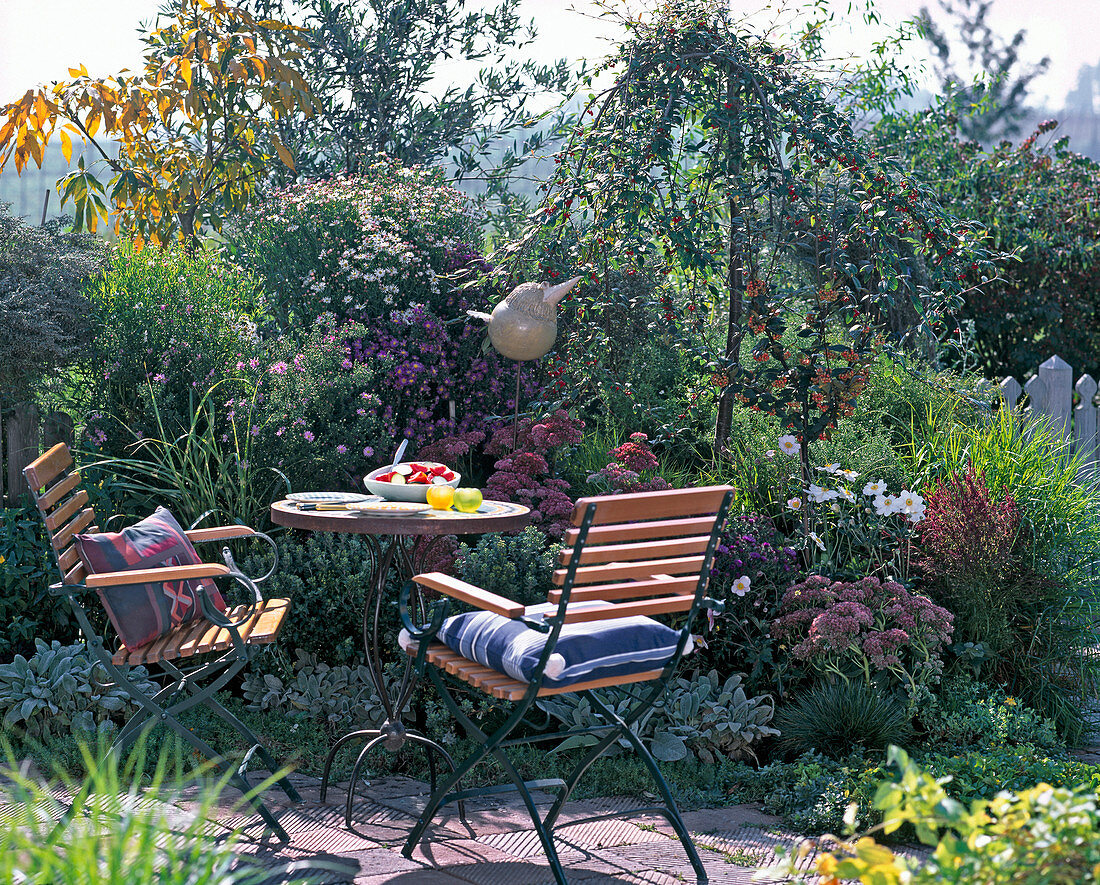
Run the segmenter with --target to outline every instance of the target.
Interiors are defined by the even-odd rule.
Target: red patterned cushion
[[[203,579],[98,588],[98,594],[118,635],[125,646],[132,649],[148,643],[182,624],[202,615],[197,593],[200,586],[206,589],[213,604],[223,612],[227,606],[211,579]],[[76,546],[87,571],[92,574],[197,564],[202,562],[180,525],[168,510],[159,506],[151,516],[119,532],[75,535]]]

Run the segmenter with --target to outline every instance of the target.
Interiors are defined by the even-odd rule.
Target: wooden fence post
[[[1059,435],[1067,442],[1071,440],[1071,417],[1073,413],[1073,371],[1071,366],[1056,354],[1039,366],[1038,374],[1045,384],[1045,400],[1041,411],[1049,419],[1051,431]]]
[[[1088,470],[1095,472],[1097,465],[1097,408],[1092,404],[1098,388],[1097,382],[1089,375],[1085,373],[1074,387],[1080,398],[1079,404],[1073,409],[1073,428],[1074,450],[1081,458]]]
[[[7,464],[7,489],[9,502],[14,503],[24,490],[25,482],[22,473],[23,468],[37,458],[39,453],[39,416],[37,408],[33,403],[25,403],[17,406],[9,415],[5,429]]]

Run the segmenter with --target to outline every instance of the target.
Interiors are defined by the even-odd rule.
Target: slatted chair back
[[[67,598],[92,652],[106,671],[108,680],[124,688],[139,708],[117,734],[109,752],[124,752],[144,729],[161,722],[223,771],[280,839],[289,842],[289,836],[244,776],[248,761],[254,751],[272,773],[282,768],[247,726],[221,705],[215,695],[249,662],[260,646],[274,642],[289,609],[289,599],[263,599],[252,579],[240,573],[226,549],[226,566],[208,563],[88,575],[74,540],[77,534],[98,532],[96,517],[68,446],[60,442],[22,470],[46,529],[61,579],[49,591]],[[122,642],[112,654],[92,623],[79,598],[91,589],[208,578],[221,575],[243,584],[254,594],[255,601],[220,612],[204,603],[201,616],[185,621],[147,644],[129,650]],[[177,714],[201,703],[253,745],[242,764],[231,763],[180,721]],[[189,540],[196,542],[245,537],[262,538],[276,551],[274,541],[246,526],[235,525],[185,532]],[[166,683],[156,694],[147,693],[129,677],[129,669],[137,664],[158,666],[152,674]],[[276,782],[293,803],[301,799],[284,774]],[[205,656],[201,662],[188,662],[186,670],[173,664],[173,659]]]
[[[499,791],[500,787],[457,790],[458,782],[491,754],[523,799],[557,884],[566,885],[566,875],[554,844],[553,830],[566,801],[590,765],[619,742],[631,743],[653,778],[662,802],[643,808],[605,812],[570,824],[643,813],[661,814],[672,825],[700,882],[706,882],[706,871],[654,758],[632,728],[662,697],[688,645],[692,623],[704,605],[720,607],[705,596],[714,554],[734,491],[729,485],[581,499],[577,502],[548,595],[549,606],[528,607],[441,573],[418,574],[402,591],[400,605],[409,654],[416,656],[418,671],[427,672],[444,703],[476,748],[434,788],[402,851],[409,858],[441,805]],[[566,778],[524,781],[506,756],[507,748],[550,740],[576,740],[583,737],[587,747]],[[596,725],[510,738],[537,699],[558,694],[580,695],[599,720]],[[415,625],[409,616],[410,588],[416,584],[482,610],[467,621],[469,632],[450,635],[448,645],[436,639],[454,621],[445,621],[448,599],[439,603],[428,626]],[[506,721],[490,733],[468,715],[441,677],[442,671],[514,706]],[[613,665],[600,672],[594,659],[577,661],[576,645],[568,650],[583,677],[547,685],[544,676],[564,634],[607,645]],[[518,658],[530,650],[538,656],[527,682],[487,665],[501,660],[512,673]],[[681,614],[679,631],[670,631],[637,616]],[[601,700],[600,689],[627,685],[625,708]],[[559,792],[545,814],[535,806],[531,789]],[[656,631],[664,643],[658,655],[648,656],[645,644]],[[618,623],[564,629],[570,624],[627,619]],[[486,647],[500,640],[509,644],[486,655]],[[347,798],[346,818],[350,821],[354,788]],[[356,784],[361,757],[352,770],[351,783]],[[630,666],[620,669],[623,658],[631,658]],[[331,754],[323,778],[327,782]]]
[[[62,583],[68,585],[84,584],[86,573],[74,541],[75,534],[97,532],[96,517],[87,493],[81,486],[82,476],[76,469],[67,444],[59,443],[23,470],[36,505],[42,517]]]
[[[633,615],[654,615],[688,611],[699,604],[709,580],[710,560],[733,492],[729,486],[709,487],[578,499],[553,578],[548,600],[553,603],[598,601],[606,604],[566,610],[564,624]]]

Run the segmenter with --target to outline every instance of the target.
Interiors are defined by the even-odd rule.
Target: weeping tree
[[[774,414],[805,443],[818,439],[853,409],[877,354],[884,346],[928,351],[935,339],[935,320],[959,303],[964,288],[963,264],[985,261],[970,230],[946,216],[927,189],[874,150],[855,132],[837,85],[812,65],[816,34],[784,46],[733,20],[725,3],[684,0],[665,4],[646,19],[621,19],[627,38],[605,64],[614,80],[588,99],[580,124],[559,154],[538,215],[522,236],[495,256],[502,274],[534,252],[549,276],[581,268],[587,277],[577,323],[615,300],[612,279],[640,275],[664,279],[660,306],[674,345],[685,348],[712,380],[718,403],[713,446],[720,453],[726,443],[736,402]]]

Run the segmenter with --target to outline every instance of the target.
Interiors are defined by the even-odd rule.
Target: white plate
[[[287,500],[296,503],[329,504],[348,504],[373,500],[379,497],[360,493],[336,492],[319,492],[303,492],[291,493],[286,496]]]
[[[378,516],[407,516],[421,514],[432,510],[431,505],[412,502],[386,501],[372,501],[349,504],[348,509],[365,515]]]

